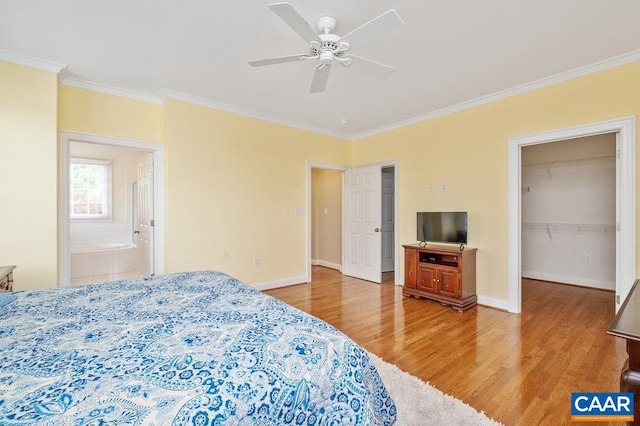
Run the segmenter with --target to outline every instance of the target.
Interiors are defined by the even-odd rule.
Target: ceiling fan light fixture
[[[326,65],[330,65],[335,57],[332,51],[328,50],[322,50],[319,54],[319,58],[323,66]]]

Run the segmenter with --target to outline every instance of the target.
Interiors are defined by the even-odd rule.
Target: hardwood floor
[[[624,340],[607,335],[606,331],[614,315],[614,296],[612,292],[523,279],[522,314],[513,314],[482,306],[472,308],[462,314],[435,302],[423,299],[403,298],[400,287],[393,284],[392,274],[386,274],[382,285],[347,277],[331,269],[314,266],[312,283],[264,291],[269,294],[322,319],[338,328],[369,351],[507,425],[549,425],[570,424],[570,392],[617,392],[619,388],[619,372],[627,357]]]

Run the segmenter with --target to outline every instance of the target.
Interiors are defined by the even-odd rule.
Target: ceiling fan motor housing
[[[347,49],[339,50],[338,49],[340,45],[339,41],[341,38],[340,36],[333,34],[328,33],[326,34],[320,34],[317,36],[321,39],[322,43],[312,43],[310,49],[310,54],[313,56],[319,55],[322,59],[322,52],[331,52],[333,56],[339,57]]]

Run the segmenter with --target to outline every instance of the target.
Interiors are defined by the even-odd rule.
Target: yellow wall
[[[57,130],[83,132],[165,144],[166,178],[165,271],[212,268],[223,270],[250,283],[286,280],[305,275],[305,216],[295,216],[295,207],[306,207],[306,161],[359,165],[395,159],[399,160],[400,241],[415,242],[415,210],[469,210],[470,244],[478,248],[478,291],[483,296],[507,300],[507,141],[509,137],[640,114],[640,62],[634,63],[353,142],[346,141],[173,100],[157,105],[57,84],[56,74],[0,61],[0,154],[5,162],[0,174],[4,206],[0,255],[3,264],[18,264],[16,279],[18,289],[52,286],[57,282]],[[261,267],[252,267],[253,256],[261,259]],[[449,184],[447,193],[437,190],[442,182]],[[426,190],[430,183],[437,188],[433,193]]]
[[[355,166],[393,159],[399,159],[400,240],[404,243],[415,242],[415,212],[433,210],[465,210],[469,212],[469,244],[477,248],[477,288],[480,295],[506,301],[508,296],[507,271],[507,222],[508,138],[628,116],[640,114],[640,62],[631,64],[444,116],[354,142],[352,162]],[[442,192],[438,189],[443,182],[448,183],[448,192]],[[435,185],[434,193],[427,190],[429,183]]]
[[[305,216],[295,216],[295,208],[306,206],[306,161],[348,163],[350,154],[349,142],[186,103],[170,100],[162,106],[72,87],[60,86],[59,131],[71,131],[163,143],[165,148],[165,272],[199,269],[219,269],[251,283],[260,283],[305,276]],[[251,263],[254,257],[260,258],[261,266],[255,269]]]
[[[307,212],[300,216],[294,215],[297,207],[306,208],[306,181],[307,161],[342,164],[349,164],[350,142],[170,99],[165,105],[165,140],[167,164],[167,187],[166,268],[168,272],[198,269],[219,269],[249,283],[261,283],[304,277],[306,269],[305,249],[306,221]],[[259,257],[261,265],[253,268],[252,260]]]
[[[69,86],[61,85],[59,89],[59,104],[58,123],[60,131],[71,131],[141,141],[163,143],[163,106]]]
[[[3,203],[0,224],[0,264],[5,265],[15,264],[19,267],[14,271],[15,291],[57,286],[57,135],[56,128],[57,74],[0,61],[0,158],[2,162],[0,169],[0,198]]]
[[[342,172],[338,170],[315,168],[312,171],[312,258],[318,264],[333,267],[342,265]]]

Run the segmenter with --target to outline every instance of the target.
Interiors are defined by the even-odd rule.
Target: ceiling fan
[[[343,36],[332,33],[336,26],[336,19],[331,16],[323,16],[317,19],[316,23],[318,34],[293,7],[290,3],[283,2],[268,5],[271,9],[301,37],[310,44],[309,53],[300,54],[269,58],[248,62],[255,67],[304,60],[318,60],[320,63],[316,69],[312,80],[310,92],[315,93],[325,91],[331,66],[335,60],[345,66],[353,65],[359,72],[383,79],[389,78],[396,69],[391,66],[350,54],[351,47],[357,47],[387,35],[399,29],[405,24],[395,10],[390,10],[364,24]]]

